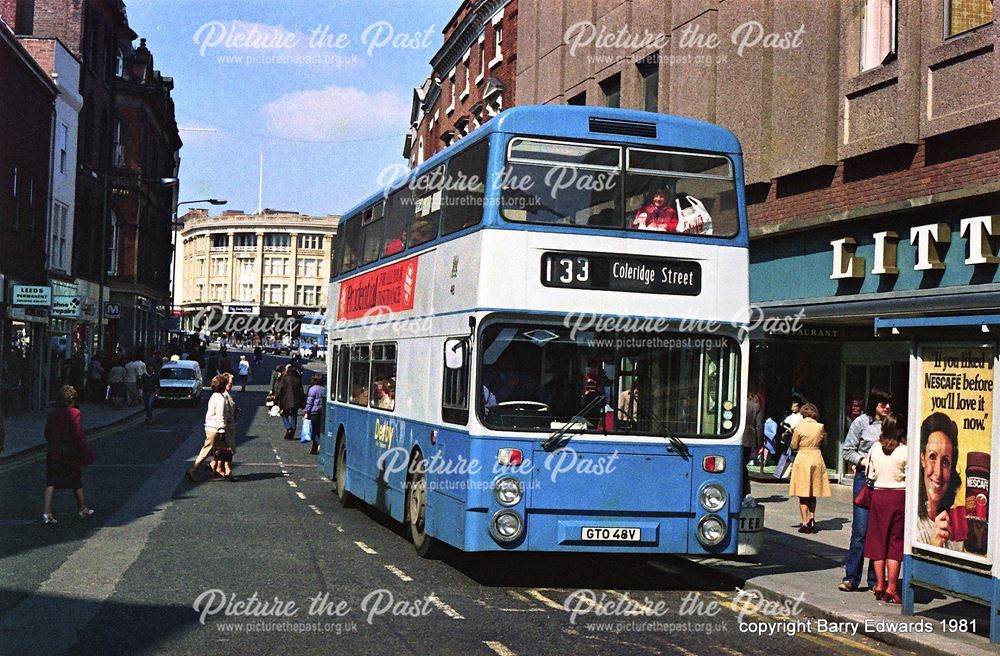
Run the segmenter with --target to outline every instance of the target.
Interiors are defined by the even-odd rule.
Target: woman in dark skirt
[[[890,604],[901,604],[901,596],[898,591],[898,579],[903,558],[903,530],[905,510],[905,493],[907,462],[906,434],[901,415],[891,412],[883,419],[880,440],[870,448],[867,475],[874,483],[864,548],[864,557],[872,561],[876,576],[876,584],[872,590],[878,600]]]
[[[75,407],[77,392],[72,386],[66,385],[60,389],[58,405],[49,413],[45,427],[45,438],[48,444],[48,452],[46,462],[46,486],[44,494],[44,509],[42,519],[45,524],[55,524],[56,520],[52,512],[52,502],[55,489],[72,489],[76,497],[79,517],[86,519],[92,516],[94,511],[86,506],[81,478],[81,467],[93,463],[93,454],[82,428],[82,419],[80,410]]]

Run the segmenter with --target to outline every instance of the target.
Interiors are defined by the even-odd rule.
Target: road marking
[[[310,503],[309,508],[312,509],[317,515],[322,515],[323,513],[318,507]]]
[[[376,554],[379,553],[364,543],[360,541],[356,541],[355,544],[357,546],[363,551],[368,554]]]
[[[345,532],[343,528],[337,525],[336,530],[341,533]]]
[[[530,599],[524,595],[516,591],[512,590],[506,590],[507,594],[513,597],[518,600],[523,602],[527,604],[532,604]]]
[[[456,620],[464,620],[465,618],[457,611],[432,593],[427,598],[431,603],[447,616]]]
[[[410,576],[406,575],[403,571],[393,565],[385,565],[385,568],[402,580],[406,582],[412,582],[413,580]]]
[[[296,492],[296,494],[300,499],[305,500],[307,498],[305,494],[301,492]]]
[[[565,610],[564,606],[559,604],[541,593],[539,589],[530,589],[525,592],[532,597],[549,607],[561,611]]]
[[[647,605],[641,603],[637,600],[627,595],[614,590],[604,591],[625,601],[628,605],[627,610],[623,611],[623,615],[640,615],[653,616],[656,614],[654,609]]]
[[[484,644],[493,651],[500,656],[516,656],[516,653],[508,648],[500,642],[496,641],[484,641]]]
[[[288,480],[287,482],[289,485],[289,486],[293,488],[297,488],[298,486],[296,482],[292,480]]]

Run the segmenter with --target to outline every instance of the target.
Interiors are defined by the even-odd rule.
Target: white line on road
[[[626,594],[621,593],[615,590],[607,590],[606,592],[617,597],[628,604],[622,612],[623,615],[641,615],[654,616],[655,612],[653,608],[640,602]]]
[[[565,610],[564,606],[559,604],[545,596],[537,589],[530,589],[525,591],[532,597],[549,607],[561,611]]]
[[[500,656],[516,656],[515,652],[514,652],[500,642],[496,641],[484,641],[484,644],[497,654]]]
[[[297,488],[298,487],[296,482],[292,480],[288,480],[287,482],[289,485],[289,486],[293,488]]]
[[[304,500],[307,498],[305,494],[301,492],[296,492],[296,494],[300,499]]]
[[[355,544],[357,546],[363,551],[368,554],[377,554],[378,552],[373,549],[364,543],[365,542],[356,541]]]
[[[341,533],[345,532],[343,528],[337,525],[336,530]]]
[[[323,513],[318,507],[310,503],[309,508],[312,509],[317,515],[322,515]]]
[[[456,620],[464,620],[465,618],[460,613],[433,594],[430,594],[427,598],[431,603],[449,617]]]
[[[385,568],[402,580],[406,582],[411,582],[414,580],[397,567],[393,565],[385,565]]]

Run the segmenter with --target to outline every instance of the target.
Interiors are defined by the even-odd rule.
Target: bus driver
[[[670,232],[676,232],[678,224],[678,214],[672,204],[669,192],[661,188],[653,191],[651,201],[637,211],[631,225],[633,229]]]

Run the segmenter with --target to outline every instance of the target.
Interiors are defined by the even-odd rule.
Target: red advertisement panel
[[[405,311],[413,309],[416,285],[418,258],[413,257],[361,275],[343,282],[340,287],[337,320],[348,320],[365,316]]]

